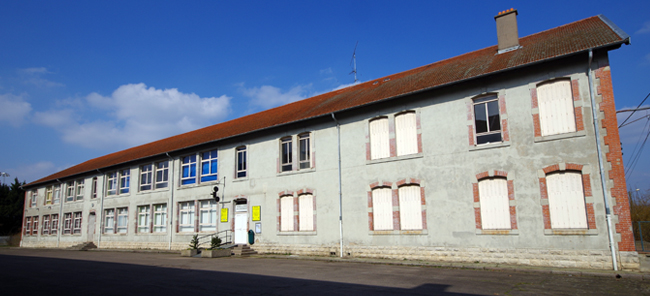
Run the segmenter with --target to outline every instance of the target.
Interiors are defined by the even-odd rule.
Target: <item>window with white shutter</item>
[[[294,231],[294,224],[293,222],[294,210],[293,206],[294,202],[294,196],[284,196],[280,198],[280,203],[281,207],[280,211],[281,221],[280,220],[281,227],[281,231]]]
[[[576,131],[576,122],[572,95],[571,80],[558,80],[539,85],[537,88],[537,95],[541,135],[546,136],[574,132]]]
[[[398,191],[399,197],[400,221],[401,230],[422,230],[422,219],[421,194],[420,187],[415,185],[411,185],[409,186],[401,186]]]
[[[313,211],[314,207],[313,200],[313,196],[310,194],[303,194],[299,196],[299,231],[314,231],[313,224]]]
[[[376,188],[372,190],[373,222],[373,226],[374,230],[393,230],[393,226],[392,211],[393,210],[391,188]]]
[[[390,156],[389,130],[388,118],[378,118],[370,121],[370,141],[371,159],[377,159],[386,158]]]
[[[478,181],[480,203],[481,221],[482,229],[511,229],[507,180],[504,178],[491,178],[489,179],[483,179]]]
[[[547,175],[546,178],[551,226],[554,229],[587,229],[587,217],[585,207],[585,201],[582,183],[582,174],[578,172],[566,171],[564,172],[559,172]]]
[[[397,156],[405,155],[414,154],[418,153],[417,137],[417,133],[416,116],[415,112],[407,112],[395,116],[396,141],[397,149]]]

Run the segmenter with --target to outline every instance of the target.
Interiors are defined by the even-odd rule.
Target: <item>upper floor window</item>
[[[181,183],[183,185],[193,184],[196,183],[196,155],[190,155],[182,158],[182,162],[181,169],[182,170]]]
[[[476,99],[473,102],[475,123],[476,141],[477,144],[493,143],[502,141],[501,128],[501,124],[498,99],[496,95],[489,96]]]
[[[311,168],[311,156],[310,137],[310,133],[303,133],[298,136],[299,142],[299,148],[300,152],[299,157],[299,169],[306,169]]]
[[[129,193],[130,183],[130,169],[125,169],[119,171],[111,172],[107,174],[107,187],[106,192],[107,196]]]
[[[44,204],[47,205],[52,204],[53,200],[53,186],[50,186],[46,187],[46,192]]]
[[[218,177],[218,153],[217,149],[201,153],[201,176],[200,181],[203,182],[216,181]]]
[[[120,170],[120,179],[119,190],[120,194],[129,193],[130,183],[130,169]]]
[[[37,199],[38,191],[36,190],[32,190],[30,198],[30,207],[36,207],[37,205]]]
[[[280,140],[281,162],[281,172],[290,171],[293,169],[293,158],[292,149],[293,144],[292,137],[290,136],[288,137],[283,138]]]
[[[544,83],[537,86],[537,95],[541,136],[546,136],[565,133],[576,132],[576,120],[572,94],[571,81],[567,79],[553,81]]]
[[[73,181],[68,181],[66,185],[66,202],[70,202],[74,201],[75,197],[75,182]]]
[[[97,198],[97,177],[94,177],[92,180],[92,197],[90,198]]]
[[[395,129],[397,156],[405,155],[414,154],[418,153],[417,128],[416,120],[416,116],[415,112],[405,112],[395,116]]]
[[[54,186],[53,204],[58,204],[60,201],[61,190],[61,186],[59,185],[58,185]]]
[[[236,149],[236,156],[237,160],[236,165],[236,177],[238,178],[242,178],[247,176],[247,159],[246,146],[241,146]]]
[[[141,166],[140,171],[140,191],[152,190],[153,176],[153,164],[148,164],[146,165]]]
[[[162,161],[155,164],[156,168],[156,172],[155,187],[156,189],[165,188],[168,186],[168,182],[169,172],[168,173],[169,162],[167,161]]]
[[[389,130],[389,125],[388,118],[382,117],[370,121],[370,143],[371,159],[378,159],[390,157]]]
[[[84,192],[84,180],[82,179],[76,181],[76,200],[83,200]]]

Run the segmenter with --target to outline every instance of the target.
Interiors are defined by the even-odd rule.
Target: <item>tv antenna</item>
[[[348,73],[350,74],[354,73],[354,81],[355,85],[358,81],[357,76],[356,58],[356,50],[358,43],[358,41],[357,41],[354,49],[352,59],[350,63],[351,66],[353,66],[353,68],[352,72]]]

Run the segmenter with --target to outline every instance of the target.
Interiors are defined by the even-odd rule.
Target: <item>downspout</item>
[[[59,184],[59,200],[60,208],[58,216],[57,235],[57,248],[59,248],[62,229],[63,221],[62,210],[64,198],[63,197],[63,187],[60,185],[64,184],[58,179],[55,180],[60,183]]]
[[[589,58],[588,75],[593,122],[596,139],[597,152],[599,164],[601,184],[603,191],[604,202],[606,213],[606,218],[608,229],[609,241],[612,260],[614,270],[617,271],[618,267],[616,256],[616,250],[614,236],[611,219],[611,208],[610,210],[608,191],[606,187],[605,172],[602,155],[600,136],[595,99],[594,88],[593,83],[591,66],[593,58],[593,50],[589,49]]]
[[[99,249],[101,244],[101,240],[103,231],[104,216],[103,218],[104,212],[103,213],[104,205],[105,193],[104,191],[105,179],[102,172],[98,169],[95,170],[102,176],[101,196],[100,211],[100,223],[99,221],[100,228],[98,234],[98,241],[97,248]]]
[[[174,218],[173,220],[174,210],[174,192],[175,188],[173,182],[174,178],[175,180],[174,173],[174,159],[170,156],[168,152],[165,153],[170,160],[170,171],[171,173],[169,174],[170,190],[171,194],[170,198],[169,207],[169,211],[170,215],[167,215],[170,227],[168,228],[169,234],[169,238],[168,249],[170,250],[172,249],[173,231],[173,224]]]
[[[342,190],[341,157],[341,148],[340,129],[340,125],[333,112],[331,115],[336,124],[337,130],[337,135],[338,157],[338,168],[339,202],[339,220],[340,240],[339,238],[340,244],[340,257],[343,257],[343,238],[342,215]]]

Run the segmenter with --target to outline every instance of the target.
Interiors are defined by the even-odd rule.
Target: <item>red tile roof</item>
[[[260,130],[267,128],[304,120],[393,98],[487,75],[585,51],[589,49],[617,46],[628,41],[627,35],[601,15],[589,18],[525,37],[520,38],[521,49],[498,54],[496,45],[410,70],[313,97],[257,113],[207,127],[92,159],[25,185],[30,186],[78,175],[148,157],[159,155]]]

